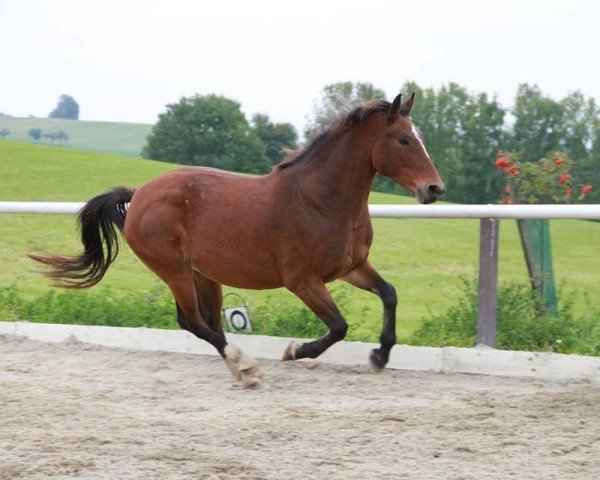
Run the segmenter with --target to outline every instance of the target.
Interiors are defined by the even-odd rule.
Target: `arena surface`
[[[341,367],[307,362],[289,363],[261,360],[265,376],[259,390],[244,390],[233,380],[220,357],[107,348],[70,339],[61,343],[45,343],[0,334],[0,479],[9,479],[341,479],[585,479],[600,478],[600,386],[584,382],[563,382],[454,374],[440,374],[387,370],[377,375],[365,367]]]

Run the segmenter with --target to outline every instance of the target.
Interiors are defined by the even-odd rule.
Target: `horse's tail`
[[[117,227],[121,233],[124,226],[127,209],[126,205],[131,199],[135,190],[123,187],[118,187],[108,192],[93,198],[79,211],[78,220],[84,251],[79,256],[67,257],[49,254],[27,254],[32,259],[53,268],[43,274],[53,280],[55,286],[66,288],[88,288],[98,283],[102,278],[118,254],[118,244]]]

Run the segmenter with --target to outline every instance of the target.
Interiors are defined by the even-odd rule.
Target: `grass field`
[[[0,130],[6,129],[10,130],[10,135],[6,138],[15,141],[34,142],[28,135],[29,130],[35,128],[41,129],[43,133],[55,133],[62,130],[68,134],[69,139],[64,145],[69,148],[131,156],[140,156],[142,148],[145,144],[147,135],[151,132],[152,125],[146,124],[107,122],[38,118],[0,118]],[[42,139],[38,143],[52,145],[49,139]]]
[[[374,219],[375,239],[370,258],[382,275],[396,286],[399,298],[399,333],[404,337],[414,330],[422,317],[430,313],[439,314],[455,303],[460,293],[461,277],[474,278],[477,272],[479,231],[477,220],[390,219]],[[0,200],[84,201],[116,185],[139,186],[152,178],[178,166],[154,161],[76,151],[69,149],[0,140]],[[80,251],[80,242],[76,233],[74,217],[67,215],[2,215],[0,231],[0,286],[15,284],[33,297],[48,292],[47,280],[33,271],[37,268],[24,256],[27,251],[46,251],[69,254]],[[559,283],[564,282],[568,289],[592,294],[592,301],[600,302],[593,294],[600,290],[600,223],[583,221],[552,221],[551,225],[556,277]],[[160,282],[141,264],[125,246],[116,262],[97,289],[109,288],[113,292],[128,292],[143,293],[160,286]],[[374,340],[378,337],[381,313],[380,301],[373,295],[353,289],[345,311],[350,324],[349,339]],[[516,280],[525,282],[527,278],[514,221],[503,220],[500,229],[500,281]],[[252,308],[263,304],[268,297],[277,302],[299,302],[284,289],[262,292],[240,291]],[[415,203],[414,199],[393,195],[372,193],[370,203]]]

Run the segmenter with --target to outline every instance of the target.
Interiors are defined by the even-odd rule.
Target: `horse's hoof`
[[[241,367],[240,370],[241,374],[251,376],[259,379],[263,377],[263,373],[260,368],[258,364],[256,364],[251,367],[243,369]]]
[[[254,370],[259,371],[260,369],[257,361],[253,358],[249,356],[242,351],[239,362],[239,367],[240,371],[247,371]]]
[[[371,366],[373,370],[379,372],[385,368],[387,361],[381,356],[381,352],[377,349],[373,349],[370,353],[369,358]]]
[[[297,351],[300,347],[302,344],[301,342],[294,340],[289,345],[285,351],[282,360],[285,361],[295,360]]]
[[[241,373],[239,369],[237,362],[233,362],[228,359],[226,359],[226,364],[233,377],[237,380],[241,380]]]
[[[255,377],[242,373],[242,379],[243,387],[246,389],[255,388],[259,387],[260,383],[260,382],[259,378]]]

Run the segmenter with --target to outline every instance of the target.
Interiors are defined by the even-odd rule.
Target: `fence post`
[[[478,298],[477,339],[477,345],[484,345],[495,348],[496,344],[497,312],[498,255],[499,225],[499,219],[483,218],[480,222],[480,254],[479,265]]]

